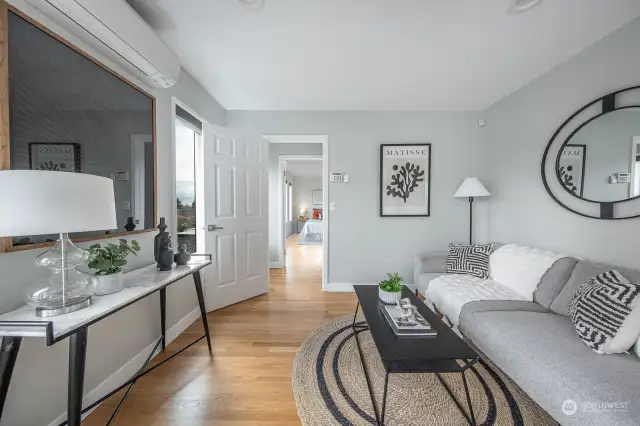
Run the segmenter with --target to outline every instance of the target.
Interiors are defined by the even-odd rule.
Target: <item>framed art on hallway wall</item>
[[[380,151],[380,217],[430,217],[430,193],[431,143],[426,143],[414,144],[382,144]]]

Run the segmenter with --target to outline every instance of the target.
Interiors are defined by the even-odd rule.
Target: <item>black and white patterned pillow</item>
[[[617,270],[610,270],[592,278],[582,285],[573,297],[569,307],[569,315],[581,340],[596,352],[600,354],[609,354],[625,352],[633,346],[640,335],[640,286],[630,282]]]
[[[474,276],[480,278],[489,278],[489,258],[492,246],[491,244],[475,245],[461,245],[450,243],[449,246],[446,267],[446,274],[464,274]]]

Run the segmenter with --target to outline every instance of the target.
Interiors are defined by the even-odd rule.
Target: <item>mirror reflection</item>
[[[118,229],[72,234],[72,238],[97,236],[154,228],[155,190],[154,185],[155,149],[153,137],[153,99],[115,76],[15,14],[9,12],[9,33],[10,145],[10,165],[12,169],[34,169],[54,170],[66,173],[85,173],[113,178],[114,182]],[[13,246],[26,245],[55,240],[58,236],[50,235],[14,237]],[[13,203],[19,213],[20,200],[2,200]]]
[[[612,202],[640,196],[640,108],[617,109],[610,113],[600,116],[583,127],[568,140],[559,153],[557,173],[561,183],[572,194],[585,199],[598,202]]]

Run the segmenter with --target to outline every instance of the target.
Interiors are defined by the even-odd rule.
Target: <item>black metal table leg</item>
[[[205,305],[204,297],[201,279],[200,272],[196,270],[193,274],[195,286],[196,290],[203,323],[209,350],[209,352],[212,352],[212,347],[209,328],[208,323],[207,313]]]
[[[160,293],[161,319],[161,331],[162,341],[161,345],[163,352],[166,347],[166,286],[165,288],[160,289]]]
[[[476,421],[474,413],[472,404],[471,402],[469,390],[465,373],[466,373],[466,370],[463,370],[461,374],[462,374],[462,378],[466,396],[466,398],[470,414],[471,424],[472,426],[476,426]]]
[[[360,305],[360,303],[359,300],[356,309],[354,313],[354,315],[352,323],[352,328],[355,324],[357,315]]]
[[[69,347],[69,361],[68,384],[68,411],[67,413],[69,426],[80,426],[81,422],[82,406],[85,365],[87,341],[87,327],[82,327],[70,336]]]
[[[387,391],[388,387],[389,373],[390,372],[386,371],[383,395],[382,408],[380,416],[380,425],[384,426],[386,407]]]
[[[22,339],[22,337],[2,337],[2,343],[0,347],[0,418],[1,418],[9,387],[13,371]]]

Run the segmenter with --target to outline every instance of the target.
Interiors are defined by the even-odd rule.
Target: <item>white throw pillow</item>
[[[640,337],[640,286],[629,281],[617,270],[612,270],[598,275],[589,280],[576,292],[569,306],[569,315],[575,326],[577,334],[585,344],[600,354],[612,354],[626,352],[632,348],[638,341]]]
[[[519,294],[529,301],[533,301],[533,294],[546,271],[552,266],[555,261],[564,256],[564,255],[533,247],[517,244],[507,244],[497,249],[494,253],[490,255],[490,274],[491,278],[500,284]]]

